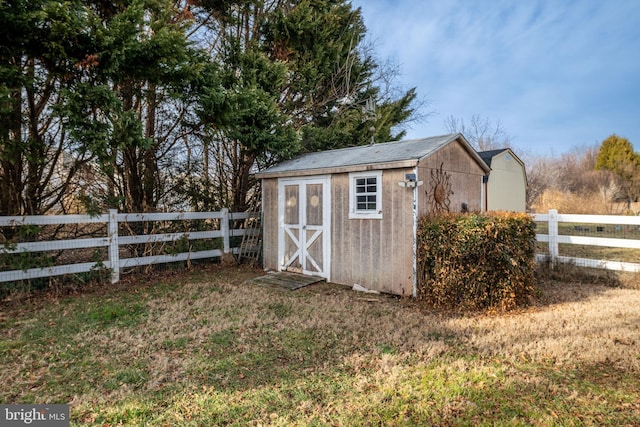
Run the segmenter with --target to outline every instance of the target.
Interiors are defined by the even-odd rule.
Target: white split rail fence
[[[111,270],[111,283],[119,282],[120,269],[124,268],[163,263],[220,257],[224,254],[237,253],[239,248],[230,246],[230,237],[244,236],[244,229],[236,229],[229,226],[230,221],[242,220],[256,214],[246,213],[230,213],[227,208],[217,212],[142,213],[119,213],[115,210],[109,210],[109,213],[95,216],[85,215],[49,215],[0,217],[0,227],[31,225],[53,225],[102,223],[107,225],[105,237],[18,243],[10,248],[0,248],[0,253],[15,253],[78,249],[108,247],[108,259],[103,261],[80,263],[22,270],[0,271],[0,283],[69,274],[89,272],[100,265]],[[120,258],[119,246],[126,245],[176,241],[184,239],[192,240],[222,238],[224,248],[165,255],[158,255],[129,258]],[[118,224],[124,222],[209,220],[218,219],[221,227],[217,230],[126,236],[119,236],[118,231]]]
[[[619,226],[628,226],[640,228],[640,216],[594,215],[558,214],[557,210],[551,210],[546,214],[533,214],[534,222],[548,222],[548,234],[536,234],[537,242],[547,242],[549,249],[548,254],[536,254],[536,260],[541,261],[549,261],[553,264],[560,263],[571,263],[579,266],[619,271],[640,272],[640,263],[635,263],[601,260],[563,256],[559,255],[559,244],[570,244],[621,248],[640,249],[640,240],[585,236],[561,235],[558,231],[558,223],[599,224],[613,224]]]
[[[120,213],[111,209],[109,213],[96,216],[82,215],[53,215],[0,217],[0,227],[6,227],[28,225],[52,225],[101,223],[107,225],[106,236],[93,238],[18,243],[9,249],[0,247],[0,253],[16,253],[108,247],[108,259],[103,261],[80,263],[22,270],[0,271],[0,283],[69,274],[89,272],[100,265],[111,270],[111,283],[119,282],[119,275],[122,268],[190,260],[221,257],[225,254],[237,253],[239,248],[230,247],[230,237],[244,236],[244,229],[234,229],[229,226],[230,221],[242,220],[256,214],[246,213],[230,213],[227,208],[217,212],[145,213]],[[555,210],[550,210],[548,214],[533,214],[534,222],[548,222],[548,234],[536,234],[537,241],[548,243],[548,254],[536,254],[536,260],[554,263],[572,263],[581,266],[623,271],[640,272],[640,263],[600,260],[563,256],[559,256],[559,244],[570,244],[640,249],[640,240],[583,236],[559,235],[557,223],[599,224],[610,224],[640,227],[640,216],[586,215],[560,214]],[[223,238],[223,250],[216,249],[165,255],[159,255],[129,258],[119,258],[119,246],[126,245],[177,241],[185,238],[189,240]],[[218,219],[221,225],[219,230],[126,236],[118,235],[118,224],[124,222],[205,220]]]

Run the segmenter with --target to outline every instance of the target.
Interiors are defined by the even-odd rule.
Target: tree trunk
[[[235,179],[235,186],[233,196],[233,201],[232,210],[235,212],[246,212],[250,207],[248,202],[249,200],[249,193],[252,187],[250,180],[250,172],[256,158],[254,154],[240,147],[240,153],[239,153]]]
[[[0,152],[0,156],[2,168],[0,172],[0,215],[7,216],[24,214],[23,189],[22,177],[23,173],[23,156],[20,148],[22,136],[21,128],[22,120],[22,87],[15,88],[6,101],[10,110],[4,134],[2,138],[4,142]],[[12,60],[14,66],[21,66],[22,61],[22,57],[14,57]]]
[[[146,112],[146,118],[145,135],[149,140],[153,141],[150,148],[144,149],[142,154],[144,169],[142,173],[143,178],[142,189],[144,195],[143,206],[144,212],[150,212],[157,208],[157,195],[159,191],[158,186],[158,168],[156,156],[157,145],[156,140],[156,130],[155,126],[157,102],[156,89],[155,85],[150,84],[148,90]]]

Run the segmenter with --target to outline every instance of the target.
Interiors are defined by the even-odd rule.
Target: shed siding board
[[[411,169],[384,170],[382,180],[382,201],[383,219],[349,219],[349,174],[333,174],[332,187],[332,199],[334,203],[332,210],[332,252],[333,256],[331,277],[334,282],[351,286],[356,283],[367,288],[389,293],[411,295],[412,285],[412,190],[400,187],[397,183],[403,180],[406,173],[411,173]]]
[[[481,180],[485,172],[482,168],[470,155],[460,142],[454,141],[436,152],[432,155],[420,161],[418,165],[418,179],[423,181],[424,185],[419,188],[420,194],[418,199],[419,217],[432,211],[431,200],[427,193],[431,187],[432,171],[440,169],[441,164],[444,171],[448,174],[454,194],[450,196],[450,211],[455,212],[461,211],[462,203],[466,203],[470,211],[480,211],[482,207]]]
[[[334,275],[338,269],[344,268],[345,262],[341,261],[345,259],[346,252],[343,244],[336,244],[335,239],[341,239],[345,232],[345,224],[340,221],[335,221],[335,210],[340,209],[349,201],[342,196],[344,196],[343,192],[336,192],[335,189],[339,176],[332,176],[331,185],[331,196],[332,200],[331,213],[331,251],[332,262],[331,267],[331,277],[332,281],[336,281]]]
[[[384,232],[379,235],[380,258],[382,261],[380,266],[383,270],[382,277],[383,283],[387,283],[392,288],[402,288],[395,283],[395,277],[401,273],[402,269],[402,264],[398,265],[393,261],[394,253],[397,249],[399,245],[391,242],[395,233],[402,229],[402,222],[400,219],[398,224],[392,221],[384,227]],[[397,191],[392,187],[395,174],[387,173],[387,181],[391,183],[386,186],[385,198],[383,198],[383,220],[394,218],[397,214],[396,205],[402,202],[402,193]],[[397,289],[393,293],[401,293],[402,289]]]
[[[348,204],[348,190],[346,196],[342,189],[346,184],[346,174],[338,174],[332,175],[331,188],[331,196],[333,204],[331,208],[331,221],[332,225],[331,236],[331,251],[333,259],[331,265],[331,280],[339,283],[338,278],[343,281],[348,272],[348,264],[352,262],[350,250],[344,241],[349,232],[349,224],[344,221],[338,212],[349,209]]]
[[[489,180],[488,187],[488,210],[500,210],[524,212],[526,209],[526,181],[524,169],[521,163],[512,157],[508,151],[499,154],[492,159],[492,169]],[[507,160],[508,153],[511,159]]]
[[[270,179],[265,179],[262,181],[263,201],[263,264],[265,269],[270,270],[277,270],[278,268],[278,212],[278,180],[274,178]]]
[[[397,170],[386,183],[393,195],[392,216],[385,224],[385,229],[382,237],[389,246],[390,252],[388,256],[394,268],[389,269],[385,259],[381,259],[379,265],[387,274],[386,278],[388,283],[392,283],[397,293],[404,295],[411,295],[413,287],[413,204],[414,189],[399,187],[398,182],[404,180],[407,173],[415,173],[413,169]]]

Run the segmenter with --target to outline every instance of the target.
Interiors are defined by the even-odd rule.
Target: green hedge
[[[530,216],[525,214],[493,212],[480,214],[449,214],[423,217],[418,224],[418,297],[438,307],[509,310],[527,303],[534,294],[535,224]]]

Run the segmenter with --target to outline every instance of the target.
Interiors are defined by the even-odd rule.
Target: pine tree
[[[364,42],[366,29],[359,9],[353,9],[350,2],[342,0],[305,0],[290,2],[279,8],[272,18],[265,23],[265,47],[271,58],[285,63],[289,71],[289,77],[283,90],[282,108],[289,113],[302,135],[304,152],[368,144],[373,136],[374,141],[383,142],[400,139],[405,132],[393,133],[394,127],[410,118],[414,112],[412,105],[416,97],[415,90],[411,89],[397,98],[391,98],[384,94],[378,83],[380,69]],[[368,101],[373,101],[375,108],[375,117],[363,109]]]
[[[633,146],[628,139],[614,134],[605,139],[602,143],[597,156],[595,170],[608,170],[614,173],[619,179],[623,194],[622,195],[627,202],[628,206],[640,196],[640,155],[634,151]]]
[[[104,200],[109,205],[127,211],[144,212],[153,211],[172,202],[171,188],[176,159],[180,157],[181,141],[189,138],[197,121],[196,117],[201,95],[211,90],[209,74],[215,72],[208,57],[188,40],[187,31],[191,15],[168,0],[137,0],[139,1],[110,3],[92,2],[88,5],[100,22],[101,32],[96,33],[95,61],[88,67],[86,79],[77,87],[65,94],[64,112],[69,118],[73,138],[83,141],[96,158],[108,184]]]
[[[55,206],[65,209],[65,196],[69,194],[74,177],[89,160],[82,149],[67,139],[65,131],[65,119],[56,113],[61,91],[72,90],[82,79],[82,68],[92,44],[92,27],[91,16],[85,14],[82,2],[76,1],[61,2],[28,0],[0,1],[0,131],[0,215],[24,215],[46,213]]]
[[[242,1],[214,2],[214,7],[207,9],[204,1],[196,2],[195,14],[205,20],[209,30],[207,38],[214,60],[220,64],[226,103],[234,113],[212,135],[211,150],[215,152],[216,171],[213,185],[218,194],[213,198],[235,210],[248,209],[259,197],[251,173],[301,152],[367,144],[373,135],[376,141],[387,141],[401,138],[404,132],[392,133],[395,127],[412,116],[415,91],[411,90],[396,98],[386,95],[377,84],[377,65],[363,44],[366,29],[359,10],[354,10],[346,0]],[[375,118],[367,115],[363,108],[368,100],[374,100],[377,112]],[[204,159],[210,158],[206,149]]]

